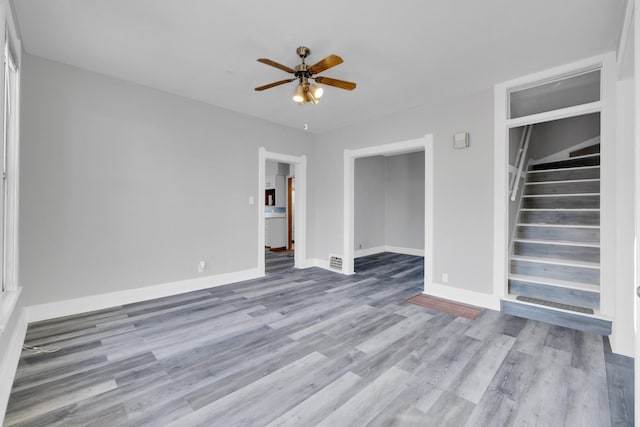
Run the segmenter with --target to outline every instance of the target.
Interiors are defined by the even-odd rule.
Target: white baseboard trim
[[[160,284],[138,288],[53,302],[25,307],[27,323],[72,315],[143,301],[185,293],[263,277],[258,268],[247,270]]]
[[[387,252],[417,256],[424,256],[424,249],[420,249],[400,247],[394,246],[385,245],[381,246],[358,250],[354,252],[354,258],[357,258],[371,255],[379,253]]]
[[[324,261],[324,265],[322,260],[314,258],[307,258],[297,267],[296,268],[304,269],[308,268],[317,267],[324,268],[328,268],[328,261]]]
[[[23,287],[19,287],[18,289],[14,290],[10,290],[4,291],[3,295],[0,298],[0,334],[4,331],[11,317],[21,293]]]
[[[385,245],[386,252],[390,252],[395,253],[416,256],[420,256],[424,257],[425,253],[424,249],[410,248],[391,246],[387,245],[386,247]]]
[[[27,326],[26,315],[24,309],[21,309],[9,342],[2,355],[0,361],[0,420],[4,420],[9,399],[13,383],[18,365],[23,344],[26,336]]]
[[[500,311],[500,298],[499,298],[492,294],[487,294],[458,288],[438,283],[432,283],[429,288],[424,290],[424,294],[472,305],[490,309]]]
[[[593,145],[600,143],[600,137],[598,136],[591,139],[582,142],[558,152],[540,159],[536,159],[531,161],[532,164],[536,164],[545,163],[562,160],[568,159],[571,152]]]
[[[334,271],[329,269],[329,262],[330,261],[316,258],[308,258],[306,261],[306,268],[316,267],[332,271]]]
[[[358,258],[385,252],[386,250],[386,246],[379,246],[370,248],[363,249],[359,249],[354,251],[354,258]]]

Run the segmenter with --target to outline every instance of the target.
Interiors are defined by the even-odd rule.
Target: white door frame
[[[343,274],[354,274],[354,185],[355,159],[358,158],[382,155],[386,156],[403,154],[424,151],[425,159],[425,206],[424,283],[425,289],[432,284],[433,260],[433,134],[429,134],[417,139],[351,150],[344,150],[344,202],[343,225]]]
[[[504,297],[507,293],[509,243],[508,234],[508,139],[509,129],[526,125],[545,122],[597,112],[601,113],[601,277],[600,283],[609,284],[601,289],[601,313],[611,317],[615,311],[615,212],[608,208],[614,204],[608,203],[615,195],[615,53],[611,53],[586,59],[495,85],[494,90],[494,129],[495,133],[494,158],[494,295],[499,298]],[[517,118],[509,119],[509,91],[534,86],[576,73],[601,68],[601,94],[600,101]]]
[[[632,1],[629,1],[627,8],[627,14],[630,21],[629,26],[633,25],[634,33],[633,45],[634,69],[634,132],[635,154],[635,175],[634,179],[635,187],[635,235],[634,244],[635,248],[634,273],[634,294],[640,285],[640,167],[640,27],[640,8],[637,1],[635,7]],[[640,393],[640,299],[636,295],[634,298],[634,321],[635,343],[634,374],[634,386],[635,394],[634,405],[636,420],[640,417],[640,399],[637,394]],[[623,41],[626,40],[625,35],[625,31],[623,31]]]
[[[299,156],[295,156],[267,151],[265,147],[259,147],[259,157],[258,206],[258,268],[259,274],[264,275],[265,271],[265,203],[264,204],[266,161],[270,160],[285,163],[293,164],[295,168],[296,188],[296,210],[294,219],[296,234],[295,239],[294,268],[303,268],[307,267],[306,254],[306,204],[307,182],[307,159],[305,155]]]

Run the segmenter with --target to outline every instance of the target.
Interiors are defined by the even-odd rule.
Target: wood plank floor
[[[611,354],[606,338],[485,310],[476,320],[470,320],[403,302],[422,290],[423,258],[388,253],[357,259],[355,276],[345,276],[319,269],[293,270],[293,258],[268,252],[266,278],[29,325],[26,345],[61,348],[58,352],[37,354],[23,350],[4,425],[53,426],[86,425],[111,426],[314,426],[564,426],[586,426],[633,425],[633,367],[631,359]]]

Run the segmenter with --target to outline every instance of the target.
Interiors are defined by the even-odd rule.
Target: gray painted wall
[[[354,179],[354,250],[371,248],[385,245],[386,213],[386,159],[382,156],[372,156],[374,157],[359,158],[355,160]]]
[[[386,245],[403,248],[424,249],[424,225],[425,219],[424,202],[425,198],[424,173],[424,152],[386,157],[386,225],[385,229],[386,235]]]
[[[534,159],[539,159],[556,153],[600,135],[600,113],[594,113],[586,115],[552,121],[534,125],[530,142],[530,156]]]
[[[316,137],[316,147],[310,162],[311,181],[322,185],[313,185],[317,203],[314,221],[315,233],[310,244],[315,258],[326,259],[329,253],[342,254],[343,182],[344,150],[360,148],[419,138],[429,133],[434,133],[434,277],[438,282],[443,272],[449,273],[449,286],[487,293],[492,293],[493,188],[493,89],[488,89],[476,94],[367,121]],[[452,146],[453,133],[463,131],[471,132],[470,148],[455,151]]]
[[[257,267],[257,204],[249,205],[248,196],[258,197],[258,148],[263,145],[270,151],[295,155],[308,154],[311,140],[308,134],[144,87],[25,54],[22,81],[22,150],[21,154],[20,271],[26,304],[41,303],[109,292],[198,277],[196,266],[199,259],[207,262],[206,275],[246,270]]]

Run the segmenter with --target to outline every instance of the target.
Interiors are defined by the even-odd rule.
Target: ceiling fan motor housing
[[[301,46],[296,49],[296,51],[297,55],[301,57],[303,60],[304,63],[304,58],[305,58],[310,54],[310,50],[309,48],[304,46]]]

